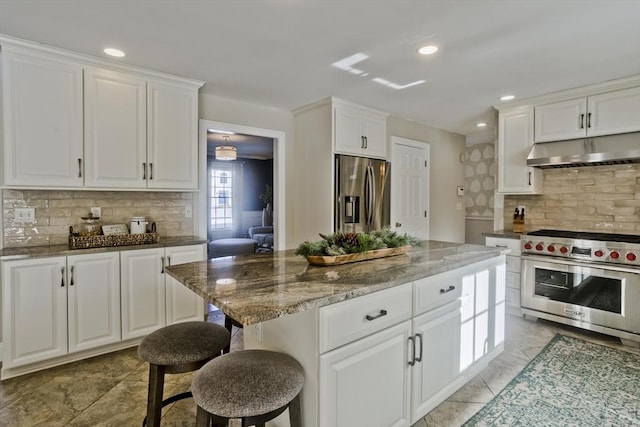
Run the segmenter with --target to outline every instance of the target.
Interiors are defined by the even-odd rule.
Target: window
[[[232,190],[233,178],[233,173],[232,169],[228,169],[225,165],[214,165],[209,169],[210,173],[210,228],[214,230],[231,229],[233,225],[233,194]]]

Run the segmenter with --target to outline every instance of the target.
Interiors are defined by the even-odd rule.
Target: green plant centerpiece
[[[420,245],[420,240],[406,234],[401,234],[386,228],[381,230],[372,231],[367,233],[363,232],[339,232],[327,235],[320,234],[321,240],[315,241],[306,241],[298,246],[294,254],[306,257],[310,264],[317,257],[339,257],[338,261],[333,260],[329,263],[319,263],[315,265],[332,265],[347,262],[352,262],[404,253],[409,246]],[[381,256],[365,256],[375,251]],[[342,257],[351,254],[362,254],[362,256]],[[382,250],[389,249],[387,252]]]

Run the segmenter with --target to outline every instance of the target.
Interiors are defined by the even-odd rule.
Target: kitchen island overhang
[[[398,256],[329,267],[310,266],[304,258],[294,254],[294,250],[278,251],[250,256],[237,256],[217,258],[198,262],[165,267],[167,273],[241,324],[249,325],[332,304],[459,268],[505,254],[506,250],[502,248],[429,240],[411,248],[407,254]]]

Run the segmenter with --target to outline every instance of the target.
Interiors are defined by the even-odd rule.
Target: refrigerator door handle
[[[371,196],[370,201],[371,205],[370,210],[370,215],[369,224],[371,227],[374,226],[374,222],[376,214],[376,209],[377,199],[376,188],[377,190],[375,175],[373,166],[370,165],[369,168],[371,180],[370,178],[370,188],[371,188],[370,192]]]

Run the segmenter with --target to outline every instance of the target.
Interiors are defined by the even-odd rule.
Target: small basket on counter
[[[69,226],[69,249],[84,249],[104,247],[127,246],[133,245],[152,244],[158,243],[160,237],[156,230],[155,223],[152,223],[150,232],[135,234],[117,234],[107,235],[101,234],[83,235],[79,232],[74,232],[73,226]]]

